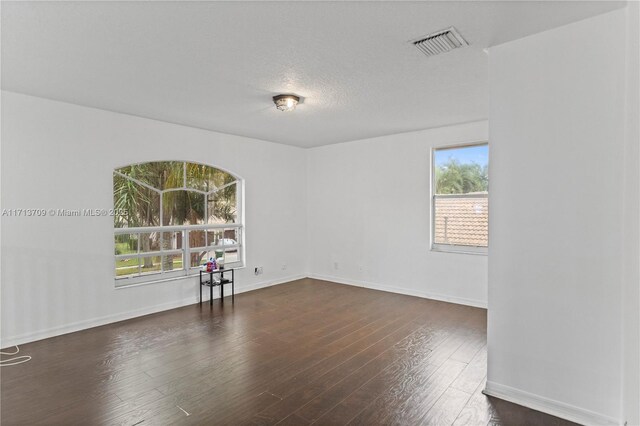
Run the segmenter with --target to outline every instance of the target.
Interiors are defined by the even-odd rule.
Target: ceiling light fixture
[[[273,97],[273,100],[278,110],[283,111],[293,111],[299,102],[300,98],[297,96],[289,94],[282,94]]]

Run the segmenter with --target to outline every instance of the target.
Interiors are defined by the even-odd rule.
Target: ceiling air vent
[[[454,27],[450,27],[450,28],[433,33],[412,43],[427,56],[432,56],[450,51],[468,45],[468,44],[464,39],[457,31]]]

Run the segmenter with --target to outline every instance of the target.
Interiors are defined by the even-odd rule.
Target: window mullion
[[[160,208],[159,215],[159,222],[160,220],[159,226],[163,226],[164,225],[163,214],[163,205],[164,191],[160,193],[160,199],[159,210]]]
[[[191,262],[190,237],[190,231],[186,229],[182,231],[183,237],[183,264],[185,271],[189,271],[191,267]]]
[[[138,258],[137,256],[138,266],[138,276],[142,275],[141,274],[141,259],[140,254],[141,252],[140,248],[141,242],[141,234],[139,233],[136,235],[138,236],[137,240],[138,240],[137,246],[137,250]]]

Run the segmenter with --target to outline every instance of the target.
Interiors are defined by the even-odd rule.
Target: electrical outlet
[[[287,268],[287,264],[285,263],[284,265],[283,263],[281,269],[284,270],[288,269]]]
[[[257,267],[255,267],[254,272],[255,275],[259,275],[263,273],[263,267],[261,266]]]
[[[338,262],[334,262],[334,269],[337,270],[339,269],[339,264]]]

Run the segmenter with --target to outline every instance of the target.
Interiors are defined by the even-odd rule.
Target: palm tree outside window
[[[113,175],[114,192],[115,276],[117,286],[189,275],[210,257],[223,258],[227,266],[235,267],[243,265],[243,224],[242,199],[243,181],[231,173],[208,165],[179,161],[157,161],[130,165],[116,169]]]

